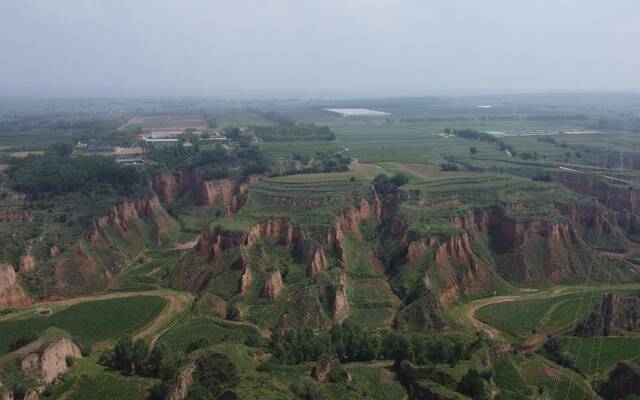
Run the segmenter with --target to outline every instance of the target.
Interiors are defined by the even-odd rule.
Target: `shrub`
[[[75,359],[71,356],[66,356],[65,358],[65,362],[68,368],[69,367],[73,367],[75,364]]]
[[[28,344],[37,339],[38,335],[34,333],[30,333],[19,337],[9,344],[9,351],[13,351],[18,349]]]
[[[304,377],[290,385],[290,389],[294,394],[297,398],[305,400],[321,400],[325,398],[325,397],[318,383],[312,379],[308,377]]]

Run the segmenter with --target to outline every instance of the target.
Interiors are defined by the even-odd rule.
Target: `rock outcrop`
[[[43,384],[50,384],[67,371],[67,358],[82,358],[80,349],[72,340],[66,337],[62,337],[46,345],[38,352],[27,355],[21,362],[21,369],[26,375],[30,376]]]
[[[22,273],[26,273],[31,271],[35,269],[37,265],[37,259],[32,255],[27,254],[20,257],[19,262],[19,272]]]
[[[188,366],[178,373],[173,383],[169,387],[165,396],[166,400],[181,400],[185,399],[187,395],[193,379],[193,375],[196,369],[196,362],[191,362]]]
[[[39,398],[38,393],[34,390],[27,390],[22,400],[38,400]]]
[[[317,247],[312,251],[312,255],[311,260],[307,268],[306,272],[306,276],[313,278],[317,276],[321,271],[327,267],[327,263],[323,247]]]
[[[341,323],[347,318],[349,311],[349,304],[347,294],[347,279],[346,275],[343,271],[339,271],[341,272],[336,276],[335,281],[333,288],[332,311],[334,321]]]
[[[606,336],[621,333],[627,331],[631,331],[636,332],[640,331],[640,297],[621,297],[613,293],[604,294],[598,310],[590,315],[585,321],[576,327],[574,334],[581,336]]]
[[[348,372],[344,370],[339,361],[335,356],[326,356],[319,359],[311,370],[311,376],[319,382],[323,383],[336,382],[349,382],[353,379]]]
[[[269,275],[269,276],[266,280],[260,293],[260,297],[272,300],[277,298],[284,285],[282,280],[282,276],[279,270],[278,270]]]
[[[244,269],[240,279],[238,283],[238,294],[243,295],[247,294],[253,280],[253,275],[251,271],[251,269],[248,265],[244,265]]]
[[[49,257],[52,258],[56,257],[59,255],[60,251],[57,245],[55,244],[54,244],[50,247],[49,252]]]
[[[605,385],[603,386],[601,395],[605,398],[610,399],[624,399],[634,395],[640,395],[640,367],[631,361],[624,361],[622,362],[618,362],[614,370],[610,373],[609,378]]]
[[[0,307],[22,307],[32,304],[31,300],[20,286],[17,280],[17,277],[14,269],[10,264],[0,263]]]

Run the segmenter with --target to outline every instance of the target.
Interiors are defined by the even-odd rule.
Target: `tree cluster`
[[[250,131],[257,137],[266,142],[295,141],[313,141],[320,140],[324,141],[335,140],[335,135],[328,126],[321,126],[314,124],[307,124],[294,123],[290,124],[282,124],[275,126],[254,126],[250,127]]]
[[[149,343],[146,339],[139,339],[134,341],[130,336],[123,336],[118,340],[114,346],[103,351],[99,359],[99,363],[121,371],[126,374],[135,374],[143,376],[148,376],[166,378],[173,377],[180,361],[176,355],[170,352],[168,348],[162,343],[158,343],[151,350]]]
[[[396,174],[391,177],[384,174],[378,174],[374,179],[374,187],[377,193],[382,196],[386,196],[397,192],[398,188],[403,185],[409,182],[408,176],[404,174]]]
[[[446,163],[441,163],[440,166],[440,170],[445,172],[458,171],[460,169],[458,165],[454,163],[448,162]]]
[[[546,341],[543,347],[543,351],[547,356],[549,358],[559,365],[572,369],[577,369],[577,365],[575,360],[573,356],[566,348],[557,337],[553,337]]]
[[[73,192],[81,192],[89,194],[116,194],[125,196],[133,193],[141,181],[137,171],[131,167],[118,165],[109,158],[99,156],[73,157],[61,157],[57,155],[48,154],[43,156],[31,156],[15,161],[9,170],[9,184],[15,190],[33,195],[35,197],[45,194],[58,195]]]
[[[230,151],[225,150],[221,145],[213,149],[200,151],[193,148],[186,148],[179,146],[153,149],[149,155],[151,159],[166,166],[172,170],[178,170],[185,167],[196,168],[201,172],[203,179],[210,180],[228,178],[243,178],[250,175],[266,173],[270,168],[269,161],[261,150],[256,146],[243,147]]]
[[[292,328],[275,330],[269,345],[275,361],[286,364],[297,364],[309,361],[316,361],[322,356],[333,355],[341,362],[371,361],[377,359],[394,360],[398,361],[405,360],[422,365],[433,363],[448,363],[455,366],[460,360],[469,359],[471,354],[480,344],[479,339],[472,342],[463,337],[453,336],[432,335],[417,333],[406,335],[391,331],[386,332],[381,335],[374,335],[353,324],[346,323],[339,325],[334,325],[330,332],[315,334],[309,328]]]
[[[461,379],[457,386],[457,391],[466,395],[475,400],[482,400],[490,398],[490,389],[488,383],[475,368],[471,368]]]

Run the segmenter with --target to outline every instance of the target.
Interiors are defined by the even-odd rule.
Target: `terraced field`
[[[410,228],[421,236],[427,236],[434,233],[454,235],[456,231],[451,225],[450,218],[472,213],[476,210],[500,209],[506,217],[516,220],[542,219],[547,220],[563,220],[564,218],[554,205],[560,204],[577,205],[575,204],[598,206],[594,199],[574,194],[567,189],[555,183],[539,182],[506,174],[477,174],[473,175],[459,173],[448,177],[444,176],[411,183],[402,187],[409,193],[409,200],[401,203],[401,211],[410,223]]]
[[[370,184],[360,181],[328,181],[316,182],[312,181],[293,182],[278,180],[264,180],[255,185],[249,193],[247,201],[238,214],[225,218],[221,223],[225,228],[233,230],[243,230],[269,217],[278,218],[288,218],[294,225],[303,226],[321,226],[333,223],[336,212],[349,206],[356,200],[365,195]]]

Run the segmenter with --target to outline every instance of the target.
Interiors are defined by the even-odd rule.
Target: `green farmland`
[[[71,306],[50,316],[37,317],[31,316],[24,318],[0,321],[0,354],[6,353],[11,343],[21,337],[33,334],[38,334],[50,327],[58,327],[67,331],[73,336],[86,343],[95,343],[117,337],[124,334],[130,334],[144,327],[156,318],[165,306],[166,300],[160,297],[152,296],[137,296],[133,297],[92,301]]]

